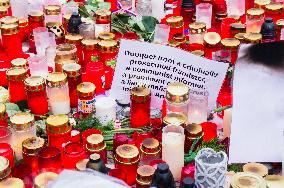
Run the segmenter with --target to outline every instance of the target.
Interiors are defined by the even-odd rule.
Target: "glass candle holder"
[[[95,25],[91,23],[84,23],[80,25],[79,28],[79,32],[81,36],[85,39],[95,39]]]
[[[238,39],[231,38],[221,39],[222,49],[223,53],[225,53],[229,54],[229,58],[230,57],[228,60],[230,63],[234,65],[235,64],[238,57],[238,53],[240,42]]]
[[[105,71],[105,67],[103,63],[103,62],[98,61],[100,62],[89,62],[86,67],[86,80],[93,83],[96,87],[96,94],[101,94],[105,92],[105,86],[106,78]]]
[[[83,51],[84,57],[84,71],[86,68],[85,69],[87,63],[88,64],[90,62],[97,62],[99,59],[99,53],[97,44],[99,43],[99,40],[91,39],[84,39],[86,40],[82,40]]]
[[[2,181],[10,177],[11,173],[11,168],[9,162],[10,161],[6,158],[2,156],[0,156],[0,165],[1,163],[0,170],[0,181]]]
[[[244,39],[243,39],[245,43],[256,44],[261,43],[262,39],[262,35],[259,33],[247,33],[243,35]]]
[[[196,6],[196,21],[198,22],[202,22],[206,23],[206,28],[211,28],[212,14],[212,4],[206,3],[201,3],[197,5]]]
[[[142,165],[144,166],[140,166],[137,170],[136,183],[136,188],[149,188],[151,184],[153,176],[154,176],[155,168],[151,166],[147,165]]]
[[[135,184],[136,180],[136,175],[138,167],[139,159],[140,157],[139,152],[137,147],[132,145],[127,144],[123,144],[125,145],[118,146],[114,155],[115,168],[117,168],[125,173],[127,177],[127,181],[125,182],[129,185],[131,185]]]
[[[47,60],[45,56],[37,55],[33,56],[32,56],[27,59],[28,60],[30,72],[31,76],[39,76],[45,78],[47,77],[48,73],[48,69]]]
[[[10,24],[8,25],[1,25],[1,27],[2,43],[4,50],[5,48],[6,53],[10,54],[15,55],[15,56],[23,53],[22,50],[22,42],[19,33],[19,28],[18,24]]]
[[[8,79],[9,93],[9,98],[10,102],[14,103],[25,100],[27,99],[25,91],[24,80],[28,77],[27,70],[28,69],[20,68],[11,68],[6,71],[7,79]]]
[[[194,22],[189,25],[189,40],[190,44],[203,44],[203,41],[206,30],[206,24],[203,22]]]
[[[70,104],[71,108],[73,108],[77,107],[78,103],[77,91],[77,87],[82,81],[82,76],[81,67],[79,64],[75,63],[68,63],[63,65],[63,72],[67,75],[69,90]]]
[[[23,159],[25,164],[30,165],[31,169],[32,169],[33,173],[38,173],[38,151],[44,147],[45,143],[44,139],[43,139],[39,137],[31,137],[29,138],[28,138],[22,142],[22,151]]]
[[[27,41],[27,40],[29,33],[28,19],[22,18],[23,19],[19,19],[19,30],[21,41]]]
[[[55,181],[58,176],[59,175],[53,172],[45,172],[43,173],[42,173],[36,176],[34,180],[34,184],[36,188],[46,188],[50,182]]]
[[[150,89],[143,87],[136,87],[131,90],[130,99],[131,103],[130,104],[131,108],[130,113],[130,123],[131,127],[136,128],[140,127],[149,126],[150,124],[150,110],[151,94]]]
[[[38,162],[40,172],[53,172],[58,173],[61,171],[62,167],[61,155],[61,151],[58,148],[54,147],[46,147],[39,150],[38,154],[39,160],[38,158],[39,164]]]
[[[75,45],[71,44],[61,44],[56,47],[56,55],[54,60],[55,62],[55,71],[58,72],[62,72],[62,67],[64,63],[69,63],[71,62],[76,63],[78,62],[77,53],[77,49]]]
[[[96,111],[96,116],[100,121],[102,124],[103,125],[107,125],[107,123],[112,122],[114,123],[116,119],[116,102],[114,98],[110,97],[99,97],[101,98],[97,98],[95,103]]]
[[[117,147],[121,145],[129,143],[128,142],[128,136],[125,134],[117,133],[114,135],[113,142],[113,153],[115,152]]]
[[[192,147],[193,144],[196,139],[199,139],[193,149],[195,150],[202,142],[203,136],[204,134],[202,130],[202,126],[198,124],[190,124],[186,126],[184,130],[185,132],[185,143],[184,150],[185,148],[185,153],[188,153]]]
[[[51,22],[62,22],[61,6],[59,5],[46,5],[45,7],[44,5],[45,20],[45,24]]]
[[[209,32],[204,35],[204,47],[205,57],[209,59],[213,59],[215,55],[215,53],[219,51],[220,49],[220,44],[221,38],[219,34],[215,32]]]
[[[107,156],[106,143],[104,141],[104,137],[100,134],[93,134],[89,136],[88,136],[86,141],[86,150],[88,155],[94,154],[95,153],[99,154],[101,159],[102,159],[105,164],[107,164]]]
[[[189,92],[189,87],[186,85],[182,83],[172,83],[167,86],[166,93],[167,111],[168,113],[172,112],[181,113],[185,115],[189,114],[188,113]]]
[[[41,11],[30,11],[28,17],[29,33],[32,33],[35,28],[40,27],[44,27],[44,13]]]
[[[166,19],[167,26],[168,25],[170,27],[170,31],[168,40],[170,41],[170,40],[174,38],[172,37],[176,34],[183,34],[184,32],[184,24],[183,17],[179,16],[172,16]]]
[[[65,37],[66,43],[75,45],[77,50],[78,63],[83,67],[84,67],[83,60],[83,56],[82,45],[81,40],[82,42],[83,38],[81,35],[77,34],[69,34],[65,35]]]
[[[83,148],[82,144],[78,143],[68,143],[63,149],[63,164],[64,168],[71,169],[75,169],[76,163],[81,160],[86,158],[85,152]]]
[[[111,30],[111,12],[109,10],[103,9],[98,9],[95,13],[95,18],[96,22],[95,23],[95,36],[98,37],[100,33],[105,32],[110,32]]]
[[[3,181],[0,182],[0,184],[1,188],[14,188],[12,187],[19,188],[25,188],[25,184],[24,183],[21,179],[17,178],[13,178],[15,177],[11,178],[8,178]]]
[[[67,79],[67,75],[64,73],[55,72],[53,73],[49,73],[46,80],[47,86],[47,94],[49,101],[50,110],[54,115],[61,114],[68,114],[70,111],[70,106],[69,89]]]
[[[0,156],[7,158],[9,160],[9,164],[12,169],[14,166],[14,153],[12,148],[10,144],[8,144],[12,142],[11,141],[7,142],[6,143],[1,141],[0,146]],[[1,133],[1,132],[3,128],[1,126],[0,131],[0,135]],[[11,134],[11,131],[10,132]]]
[[[180,126],[185,127],[187,126],[188,120],[187,115],[186,115],[182,113],[168,113],[163,119],[163,125],[164,127],[170,125]]]
[[[162,146],[162,158],[169,166],[170,170],[172,173],[175,180],[175,181],[179,181],[181,177],[181,172],[182,168],[184,165],[184,143],[185,141],[184,128],[180,126],[167,126],[163,128],[162,141],[163,139]]]
[[[234,18],[229,17],[224,19],[223,19],[221,23],[221,32],[220,34],[222,39],[225,38],[229,38],[231,33],[230,32],[231,24],[235,23],[238,21]]]
[[[11,62],[12,67],[23,68],[28,69],[28,61],[26,59],[22,58],[15,58],[17,59],[13,59]]]
[[[35,136],[36,136],[36,128],[34,125],[34,117],[32,114],[23,112],[14,115],[10,118],[12,129],[13,127],[13,149],[14,147],[15,156],[17,160],[21,160],[22,158],[22,142],[28,138]]]
[[[260,33],[261,27],[264,21],[264,10],[262,9],[256,8],[252,8],[247,11],[246,28],[246,32],[249,33],[249,32],[256,33]]]
[[[49,116],[46,120],[46,130],[48,137],[48,144],[49,146],[58,148],[61,150],[63,146],[63,144],[68,143],[71,139],[71,133],[72,127],[69,122],[69,119],[67,115],[52,115],[54,116]]]
[[[37,116],[46,115],[48,112],[48,104],[46,90],[45,79],[39,76],[32,76],[26,79],[25,80],[25,86],[28,102],[29,109],[32,111],[30,112]]]
[[[138,0],[136,4],[136,13],[141,16],[151,16],[152,14],[152,7],[151,0]]]
[[[87,141],[87,137],[93,134],[101,134],[103,133],[99,130],[92,128],[93,129],[88,129],[82,132],[82,136],[81,134],[83,146],[86,146]]]
[[[245,14],[245,9],[246,11],[245,7],[246,1],[244,0],[228,0],[226,1],[227,7],[228,16],[229,15],[234,15],[241,16]]]
[[[207,121],[208,103],[208,93],[206,92],[199,92],[201,93],[196,92],[192,92],[191,94],[190,92],[190,97],[189,108],[188,117],[189,123],[194,123],[199,124]]]
[[[7,120],[8,118],[8,114],[6,112],[6,106],[2,103],[0,103],[0,127],[8,127],[8,124]],[[0,137],[0,144],[1,142],[1,135]]]
[[[153,161],[161,158],[161,148],[160,144],[158,140],[154,138],[147,138],[142,142],[141,149],[140,147],[141,153],[140,164],[144,165],[148,165]]]
[[[30,166],[22,163],[23,164],[19,164],[15,166],[12,170],[12,177],[18,178],[22,180],[24,184],[24,187],[27,188],[33,188],[33,176],[36,175],[32,173],[32,170]]]
[[[78,106],[78,112],[82,113],[85,116],[91,113],[95,110],[95,93],[96,87],[93,83],[89,82],[83,82],[77,86]]]
[[[283,30],[284,26],[284,19],[279,19],[276,23],[276,40],[279,41],[280,41],[281,37],[281,30]]]
[[[155,28],[154,41],[156,43],[157,43],[165,45],[168,43],[170,28],[168,25],[164,24],[157,24]]]
[[[283,4],[279,3],[272,3],[265,6],[265,17],[271,17],[273,20],[275,24],[278,20],[283,18]]]

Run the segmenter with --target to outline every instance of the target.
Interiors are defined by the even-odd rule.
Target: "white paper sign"
[[[259,162],[281,162],[281,155],[283,151],[282,140],[283,135],[282,130],[284,126],[284,107],[283,103],[284,99],[284,74],[279,71],[273,70],[262,65],[253,64],[245,59],[239,59],[236,65],[234,76],[233,103],[233,108],[231,132],[229,163],[236,163]],[[244,55],[245,48],[244,47],[239,55]]]
[[[166,90],[167,84],[175,82],[181,82],[188,85],[192,91],[204,91],[206,88],[209,93],[209,97],[208,104],[211,111],[214,108],[216,103],[216,99],[222,83],[226,74],[228,68],[228,64],[214,61],[199,57],[179,49],[161,45],[128,40],[122,40],[120,46],[114,78],[110,95],[120,101],[127,103],[130,101],[130,89],[139,85],[144,85],[151,89],[152,95],[152,108],[161,108],[162,103]]]

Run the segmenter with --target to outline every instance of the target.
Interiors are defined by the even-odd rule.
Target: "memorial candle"
[[[163,128],[162,141],[162,158],[169,166],[170,170],[172,173],[174,177],[175,181],[179,181],[181,177],[181,172],[182,168],[184,165],[184,145],[185,139],[184,130],[185,129],[180,126],[174,126],[170,125]]]
[[[62,170],[62,164],[61,153],[60,149],[59,149],[55,147],[45,147],[38,151],[39,161],[39,171],[42,172],[46,172],[48,171],[58,173]]]
[[[95,18],[96,22],[95,29],[95,33],[96,37],[98,37],[100,33],[105,32],[110,32],[111,30],[111,12],[109,10],[103,9],[98,9],[95,13]]]
[[[47,188],[48,184],[53,181],[58,177],[58,174],[57,174],[53,172],[44,172],[35,177],[34,182],[35,188]]]
[[[84,59],[84,68],[85,68],[87,63],[92,62],[97,62],[99,59],[99,53],[97,44],[99,43],[99,40],[91,39],[84,39],[86,40],[82,40],[83,49]]]
[[[236,62],[238,57],[238,53],[240,42],[239,40],[232,38],[225,38],[227,39],[223,39],[221,40],[222,48],[222,53],[224,53],[228,54],[228,61],[232,64],[234,65]],[[225,60],[222,61],[225,62]]]
[[[110,97],[100,97],[99,99],[98,97],[95,103],[96,111],[96,116],[100,121],[103,125],[105,125],[110,122],[115,122],[116,118],[116,102],[114,98]]]
[[[153,138],[147,138],[142,142],[141,146],[140,151],[141,149],[141,156],[140,163],[144,165],[149,165],[152,161],[160,159],[161,155],[161,148],[160,144],[158,140]]]
[[[101,159],[102,159],[105,164],[107,164],[107,155],[106,144],[104,140],[104,137],[100,134],[93,134],[87,137],[86,150],[88,155],[94,154],[95,153],[99,154]]]
[[[137,170],[136,183],[136,188],[149,188],[151,184],[153,176],[154,176],[155,168],[151,166],[147,165],[142,165],[144,166],[140,166]]]
[[[0,181],[2,181],[8,178],[9,178],[9,177],[11,173],[11,168],[9,162],[10,161],[6,158],[2,156],[0,156]]]
[[[194,22],[189,25],[189,41],[191,45],[194,44],[202,44],[203,46],[204,35],[206,31],[206,24],[203,22]]]
[[[82,45],[81,40],[82,42],[83,38],[80,34],[67,34],[69,35],[65,35],[65,37],[66,43],[75,45],[77,50],[77,55],[79,64],[84,68],[85,67],[83,61],[83,56]]]
[[[61,6],[59,5],[46,5],[45,7],[44,5],[45,20],[45,24],[49,23],[50,22],[62,22]]]
[[[63,64],[72,62],[74,63],[78,63],[77,53],[77,49],[75,45],[71,44],[61,44],[56,47],[56,55],[54,60],[55,64],[55,71],[58,72],[62,72],[62,68]]]
[[[252,8],[247,11],[246,28],[246,32],[259,33],[261,29],[261,27],[264,21],[264,10],[259,8]]]
[[[221,38],[219,34],[215,32],[209,32],[204,35],[204,43],[205,57],[209,59],[213,59],[217,51],[219,51],[220,47],[219,45],[221,40]]]
[[[89,82],[83,82],[77,86],[78,106],[78,112],[82,113],[83,115],[87,115],[91,113],[95,110],[95,93],[96,87],[93,83]]]
[[[12,67],[15,67],[28,69],[28,61],[26,59],[22,58],[15,58],[17,59],[13,59],[11,62]]]
[[[9,55],[13,55],[16,56],[23,53],[22,50],[22,43],[21,38],[19,32],[19,27],[18,23],[16,24],[2,24],[1,26],[2,44],[4,49]]]
[[[0,147],[0,156],[7,158],[9,161],[10,167],[13,168],[14,166],[14,153],[12,148],[10,144],[4,142],[4,144],[1,140]]]
[[[179,16],[172,16],[166,19],[167,25],[169,25],[170,26],[169,41],[172,39],[175,34],[183,34],[184,32],[184,24],[183,17]]]
[[[76,163],[81,160],[86,158],[86,155],[82,144],[80,143],[71,142],[64,146],[63,151],[63,164],[64,168],[71,169],[75,169]]]

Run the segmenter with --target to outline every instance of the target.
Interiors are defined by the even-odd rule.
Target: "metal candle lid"
[[[19,19],[17,17],[11,16],[6,16],[0,19],[1,25],[3,24],[7,24],[7,25],[11,24],[15,24],[18,25],[19,23]]]
[[[28,27],[28,19],[22,18],[20,18],[19,21],[19,27],[21,28]]]
[[[263,177],[266,177],[264,176],[268,175],[268,169],[265,165],[258,163],[248,163],[243,166],[243,171],[245,172],[249,172],[257,174]]]
[[[171,125],[185,127],[187,124],[188,118],[184,114],[178,113],[170,113],[168,114],[164,117],[163,122],[164,126]]]
[[[67,75],[64,73],[59,72],[55,72],[53,73],[49,73],[46,79],[46,84],[50,87],[59,87],[64,86],[67,82]]]
[[[0,182],[0,187],[3,188],[25,188],[25,184],[24,183],[21,179],[17,178],[10,178],[6,179]]]
[[[146,186],[150,186],[155,170],[155,168],[149,165],[142,165],[144,166],[140,166],[137,170],[137,172],[136,183],[143,186],[143,185]]]
[[[103,9],[99,9],[95,12],[95,16],[96,20],[110,20],[111,18],[111,12],[109,10]]]
[[[241,23],[232,23],[230,26],[230,30],[235,32],[238,33],[243,33],[241,32],[245,33],[246,31],[246,25]]]
[[[221,40],[221,44],[222,44],[224,48],[232,49],[233,48],[238,48],[240,44],[240,41],[238,39],[232,38],[226,38]]]
[[[7,70],[6,73],[8,80],[13,81],[24,81],[25,79],[25,77],[26,79],[28,75],[27,72],[28,70],[24,68],[11,68]]]
[[[115,38],[115,34],[114,34],[110,32],[103,32],[99,34],[98,39],[103,40],[114,40]]]
[[[128,165],[135,164],[139,162],[140,158],[139,152],[137,147],[133,145],[128,144],[124,144],[119,146],[118,146],[115,153],[114,158],[119,163]]]
[[[10,7],[10,0],[0,0],[0,6],[6,7]]]
[[[28,61],[26,59],[22,58],[17,58],[15,59],[14,59],[11,61],[12,67],[16,67],[23,68],[27,69],[28,67]]]
[[[46,120],[46,130],[48,133],[57,134],[62,134],[67,132],[71,129],[71,125],[69,123],[69,119],[67,115],[60,114],[62,115],[55,115],[49,116]]]
[[[46,188],[49,182],[54,181],[58,176],[59,175],[53,172],[45,172],[43,173],[42,173],[36,176],[34,180],[34,184],[35,188]]]
[[[47,15],[57,15],[61,14],[61,6],[57,5],[48,5],[44,7],[44,13]]]
[[[215,32],[209,32],[205,34],[204,37],[204,43],[208,45],[213,45],[211,46],[219,44],[221,40],[221,38],[219,34]]]
[[[44,19],[44,13],[41,11],[30,11],[28,15],[28,20],[32,22],[42,22]]]
[[[4,119],[6,115],[6,106],[2,103],[0,103],[0,120]]]
[[[246,33],[244,36],[244,40],[245,42],[254,44],[261,43],[262,37],[263,36],[259,33]]]
[[[284,186],[284,177],[279,175],[269,175],[265,177],[265,178],[267,185],[268,188],[283,188]]]
[[[145,153],[146,154],[158,154],[161,150],[160,144],[158,140],[154,138],[147,138],[142,142],[141,147],[141,152]]]
[[[238,33],[233,37],[237,39],[242,43],[245,42],[245,38],[243,37],[247,34],[245,33]]]
[[[252,173],[244,172],[240,172],[233,176],[231,180],[231,187],[234,188],[266,188],[266,183],[264,179],[260,176],[256,174]]]
[[[166,19],[167,26],[168,25],[173,28],[178,28],[183,27],[184,23],[183,18],[182,16],[172,16]]]
[[[222,22],[223,19],[227,18],[228,15],[227,12],[217,12],[215,18],[216,22]]]
[[[106,145],[104,141],[104,137],[100,134],[93,134],[89,136],[88,135],[87,140],[86,148],[88,151],[95,152],[99,152],[105,149],[106,147]]]
[[[44,78],[43,78],[39,76],[33,76],[26,78],[24,82],[25,84],[25,89],[28,91],[35,92],[45,90],[46,86],[45,88],[45,82]]]
[[[100,52],[105,53],[112,53],[117,51],[118,49],[118,44],[116,40],[103,40],[98,43],[98,44]]]
[[[187,138],[191,138],[196,139],[198,137],[202,136],[203,134],[202,126],[198,124],[190,124],[186,126],[185,130],[185,134]]]
[[[270,1],[272,0],[255,0],[254,2],[256,7],[260,8],[264,7],[272,2]]]
[[[283,5],[280,3],[272,3],[265,6],[266,11],[271,12],[269,13],[276,14],[281,13],[283,9]]]
[[[69,34],[65,35],[65,37],[66,43],[71,44],[76,44],[80,43],[83,39],[83,36],[79,34]]]
[[[80,76],[82,74],[81,71],[81,65],[80,65],[76,63],[65,63],[62,68],[64,73],[66,73],[67,77],[74,77],[72,78]]]
[[[182,83],[178,82],[174,83],[170,83],[167,87],[166,92],[166,98],[169,102],[174,103],[183,103],[188,101],[189,99],[189,87],[186,85]]]
[[[2,24],[1,27],[1,34],[4,35],[10,35],[17,34],[19,32],[19,28],[18,24],[12,23],[14,24]]]
[[[11,171],[10,164],[9,165],[9,160],[6,158],[2,156],[0,156],[0,181],[6,178],[10,175]]]
[[[83,48],[85,48],[87,50],[93,50],[97,49],[99,41],[100,40],[92,39],[85,39],[81,41],[81,42],[83,46]]]
[[[149,101],[151,98],[151,93],[150,89],[149,89],[145,87],[134,87],[131,91],[131,97],[130,95],[131,100],[132,100],[138,103],[143,103]]]
[[[89,97],[93,97],[95,93],[96,87],[93,83],[89,82],[84,82],[80,84],[77,87],[77,93],[78,97],[84,97],[82,98]]]
[[[23,153],[27,154],[28,155],[37,155],[38,151],[43,147],[44,147],[45,143],[44,139],[39,137],[32,137],[25,139],[22,143],[22,149]]]
[[[264,12],[265,12],[263,9],[259,8],[252,8],[248,10],[247,11],[247,17],[250,19],[259,19],[264,16]]]
[[[31,114],[26,112],[20,112],[22,113],[18,113],[10,117],[11,124],[13,128],[14,129],[18,131],[26,130],[30,128],[32,125],[34,121],[34,115]]]

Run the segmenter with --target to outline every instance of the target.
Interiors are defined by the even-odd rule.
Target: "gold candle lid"
[[[282,28],[284,25],[284,19],[280,19],[278,20],[277,20],[276,24],[278,28]]]
[[[228,15],[227,12],[217,12],[215,18],[216,22],[222,22],[223,19],[227,18]]]
[[[265,177],[265,178],[267,185],[268,188],[283,188],[284,186],[284,177],[279,175],[269,175]]]
[[[104,141],[104,137],[100,134],[93,134],[89,136],[88,135],[87,140],[86,148],[88,151],[95,152],[99,152],[105,149],[106,147],[106,145]]]
[[[109,10],[103,9],[97,9],[99,10],[95,11],[95,18],[98,20],[110,20],[111,18],[111,12]]]
[[[171,125],[177,126],[186,127],[188,119],[187,116],[181,113],[170,113],[166,115],[163,120],[164,126]]]
[[[65,39],[68,44],[76,44],[80,43],[83,39],[83,36],[79,34],[67,34],[66,36],[65,34]]]
[[[86,169],[86,164],[88,163],[89,159],[85,159],[78,161],[76,164],[76,170],[79,171],[85,171]]]
[[[245,41],[244,35],[245,37],[246,33],[238,33],[233,37],[237,39],[242,43]]]
[[[22,152],[27,155],[31,155],[35,156],[37,155],[39,150],[44,147],[45,143],[44,139],[39,137],[32,137],[25,139],[22,143]]]
[[[32,11],[30,12],[29,12],[28,16],[28,20],[34,22],[40,22],[44,21],[44,13],[41,11]]]
[[[166,19],[167,26],[168,25],[173,28],[178,28],[183,27],[184,23],[183,18],[182,16],[172,16]]]
[[[65,63],[62,68],[64,73],[66,73],[67,77],[74,77],[72,78],[80,76],[82,74],[81,71],[81,65],[80,65],[76,63]]]
[[[198,34],[206,32],[206,23],[202,22],[194,22],[190,24],[189,25],[189,30],[191,34]]]
[[[34,121],[34,115],[31,114],[26,112],[20,112],[22,113],[18,113],[10,117],[11,124],[13,128],[14,129],[18,131],[26,130],[30,128],[32,125]]]
[[[0,19],[1,24],[14,24],[18,25],[19,23],[19,19],[17,17],[11,16],[6,16]]]
[[[146,186],[150,186],[155,170],[155,168],[149,165],[142,165],[144,166],[140,166],[137,170],[137,174],[136,179],[137,184]]]
[[[222,43],[223,47],[227,49],[238,48],[240,44],[240,41],[238,39],[232,38],[226,38],[221,40],[221,45]]]
[[[140,159],[140,157],[138,149],[136,146],[128,144],[125,144],[118,146],[115,153],[114,158],[118,163],[129,165],[138,163]]]
[[[7,16],[8,14],[8,10],[9,8],[5,6],[0,6],[0,13],[1,17]]]
[[[52,72],[54,73],[49,73],[46,79],[46,84],[50,87],[60,87],[66,84],[67,82],[67,75],[65,73],[57,72]]]
[[[204,134],[202,128],[203,127],[199,124],[190,124],[186,126],[185,129],[185,133],[186,137],[192,139],[190,138],[195,139],[198,137],[202,136]]]
[[[61,7],[58,5],[46,5],[48,6],[44,6],[44,13],[47,15],[57,15],[61,14]]]
[[[47,28],[49,29],[55,26],[59,27],[63,25],[59,22],[47,22],[46,25]]]
[[[69,123],[69,119],[67,115],[59,114],[61,115],[53,115],[49,116],[46,120],[46,130],[48,133],[57,134],[62,134],[67,132],[72,128],[70,124]]]
[[[17,58],[15,59],[14,59],[11,61],[12,67],[16,67],[23,68],[27,69],[28,67],[28,63],[27,59],[21,58]]]
[[[18,24],[2,24],[1,27],[1,34],[4,35],[10,35],[17,34],[19,32],[19,28]]]
[[[248,43],[256,44],[257,43],[261,43],[262,37],[263,36],[259,33],[246,33],[244,36],[244,41]]]
[[[271,0],[255,0],[254,2],[256,7],[261,8],[261,7],[265,7],[267,5],[271,3]]]
[[[240,16],[238,15],[228,15],[228,18],[232,18],[236,20],[238,22],[240,22]]]
[[[46,86],[45,88],[45,79],[39,76],[32,76],[27,78],[26,78],[24,82],[25,84],[25,88],[27,91],[36,92],[40,91],[45,90]]]
[[[150,100],[151,98],[151,93],[150,89],[149,89],[145,87],[135,87],[131,89],[130,99],[138,103],[144,103]]]
[[[204,43],[208,45],[213,45],[211,46],[218,45],[220,43],[221,39],[220,35],[218,33],[214,32],[209,32],[205,34],[204,37]]]
[[[231,187],[234,188],[266,188],[266,183],[264,179],[260,176],[256,174],[252,173],[245,172],[241,172],[234,175],[231,180]]]
[[[112,53],[117,51],[118,49],[118,44],[116,40],[103,40],[98,43],[98,44],[100,51],[100,52],[105,53]]]
[[[84,98],[89,97],[93,97],[95,93],[96,87],[93,83],[89,82],[84,82],[80,84],[77,87],[77,93],[78,97],[82,97]]]
[[[19,21],[19,27],[21,28],[29,26],[28,25],[28,19],[22,18],[20,18]]]
[[[160,144],[158,140],[154,138],[147,138],[142,142],[141,147],[141,152],[145,153],[146,154],[158,154],[161,150]]]
[[[17,178],[8,178],[0,182],[0,187],[3,188],[25,188],[25,184],[24,183],[21,179]]]
[[[189,87],[186,85],[182,83],[178,82],[174,83],[170,83],[167,87],[166,92],[166,98],[169,102],[174,103],[183,103],[188,101],[189,99]]]
[[[263,177],[266,177],[264,176],[268,175],[268,169],[265,165],[258,163],[248,163],[243,166],[243,171],[245,172],[249,172],[257,174]]]
[[[265,12],[263,9],[259,8],[252,8],[248,10],[247,11],[247,17],[250,19],[259,19],[264,16],[264,12]]]
[[[8,80],[13,81],[24,81],[25,79],[25,77],[26,79],[28,75],[27,72],[28,70],[24,68],[11,68],[7,70],[6,73]]]
[[[179,47],[180,43],[179,42],[174,40],[175,39],[171,39],[168,43],[169,46],[172,47],[177,47],[175,48]]]
[[[271,13],[277,13],[275,14],[280,13],[281,13],[283,9],[283,5],[280,3],[272,3],[270,4],[269,4],[265,6],[266,11],[269,11]]]
[[[196,50],[189,52],[197,56],[204,57],[205,56],[205,52],[202,50]]]
[[[99,34],[98,39],[103,40],[115,40],[115,34],[114,34],[110,32],[103,32]]]
[[[10,7],[10,0],[0,0],[0,6],[6,7]]]
[[[232,23],[230,26],[230,30],[238,33],[245,33],[246,31],[246,25],[241,23]]]
[[[92,39],[85,39],[81,41],[81,42],[83,46],[83,48],[85,48],[87,50],[93,50],[97,49],[99,41],[100,40]]]
[[[173,35],[173,40],[179,43],[180,44],[185,44],[186,43],[186,39],[185,35],[184,35],[181,33],[177,33]]]
[[[6,106],[2,103],[0,103],[0,120],[4,119],[6,115]]]
[[[10,175],[11,171],[10,164],[9,165],[9,160],[6,158],[2,156],[0,156],[0,181],[6,178]]]
[[[34,184],[35,188],[46,188],[49,182],[54,181],[56,179],[57,179],[58,176],[59,175],[53,172],[44,172],[36,176],[34,180]]]

